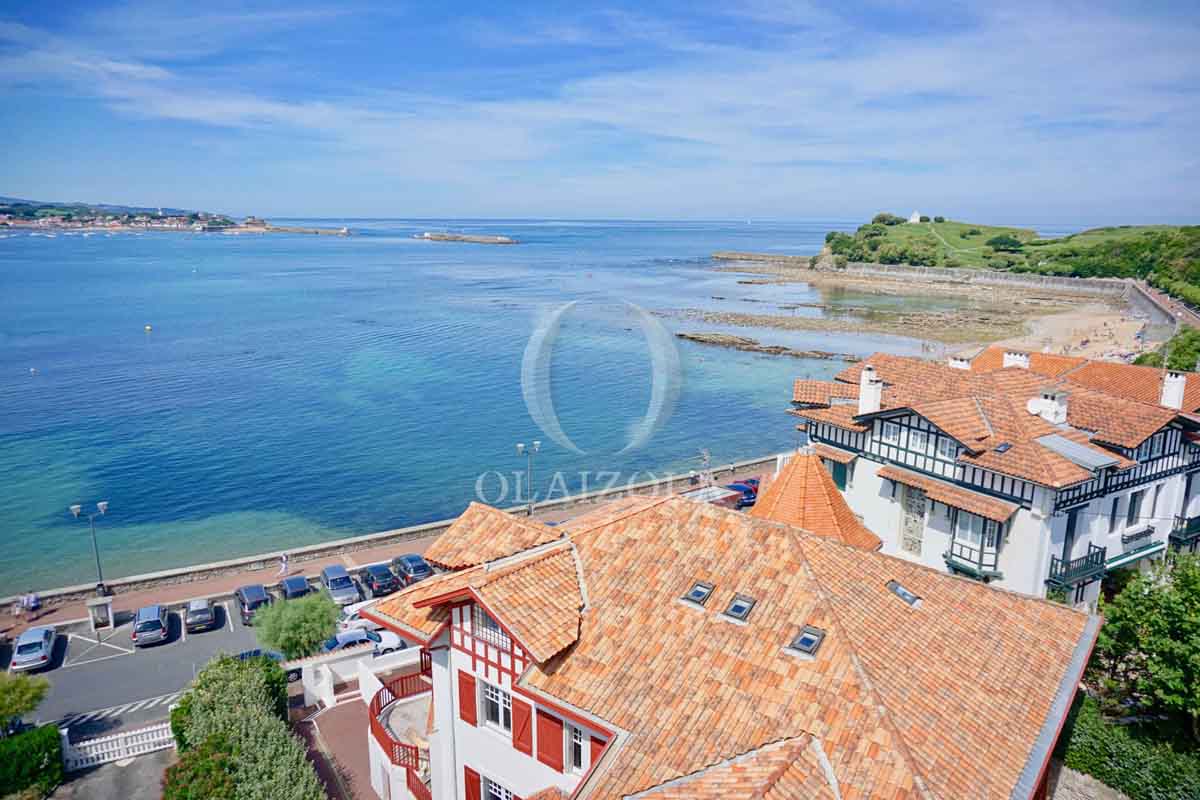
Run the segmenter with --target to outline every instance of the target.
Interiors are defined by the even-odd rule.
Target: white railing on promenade
[[[174,747],[175,743],[168,720],[145,727],[72,743],[69,738],[68,729],[60,729],[64,767],[67,772],[75,771]]]

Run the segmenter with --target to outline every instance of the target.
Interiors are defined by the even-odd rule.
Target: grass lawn
[[[886,240],[904,244],[919,241],[934,245],[947,258],[952,258],[964,266],[983,267],[987,260],[982,251],[987,240],[997,235],[1008,234],[1023,242],[1027,242],[1036,239],[1036,231],[1011,227],[989,226],[949,220],[941,223],[935,222],[888,226]]]

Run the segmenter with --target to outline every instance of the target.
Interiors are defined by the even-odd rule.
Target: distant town
[[[64,204],[0,198],[0,227],[50,230],[141,231],[146,230],[165,231],[239,233],[261,233],[274,232],[348,235],[348,228],[328,229],[276,226],[257,216],[248,216],[239,221],[227,215],[201,211],[161,208],[146,208],[75,203]]]

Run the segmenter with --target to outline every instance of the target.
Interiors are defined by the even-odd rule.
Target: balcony
[[[960,573],[985,582],[1004,576],[998,569],[998,552],[992,549],[980,548],[960,539],[956,539],[951,542],[951,548],[943,556],[948,568],[953,572]]]
[[[398,676],[385,682],[370,700],[369,707],[370,733],[394,769],[404,770],[404,786],[413,800],[431,800],[429,754],[428,745],[414,736],[414,730],[423,731],[429,707],[428,703],[409,703],[401,702],[432,692],[431,665],[428,653],[421,651],[421,672]]]
[[[1154,526],[1146,525],[1139,528],[1126,532],[1121,535],[1121,540],[1124,553],[1129,553],[1140,549],[1150,544]]]
[[[1052,554],[1049,575],[1045,583],[1056,588],[1065,588],[1091,582],[1102,577],[1106,569],[1106,549],[1089,543],[1087,555],[1066,561]]]
[[[1169,542],[1176,550],[1195,550],[1200,542],[1200,516],[1188,518],[1177,515],[1174,528],[1169,536]]]

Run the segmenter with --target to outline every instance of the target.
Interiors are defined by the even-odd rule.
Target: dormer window
[[[704,605],[712,594],[714,587],[711,583],[703,582],[696,582],[684,596],[684,599],[700,605]]]
[[[745,595],[740,594],[736,594],[725,611],[725,615],[733,619],[740,621],[745,621],[756,603],[755,599]]]
[[[913,608],[919,607],[920,597],[896,581],[894,580],[889,580],[886,585],[887,589]]]
[[[788,649],[807,656],[813,656],[819,648],[825,636],[825,630],[809,625],[805,625],[790,643]]]

